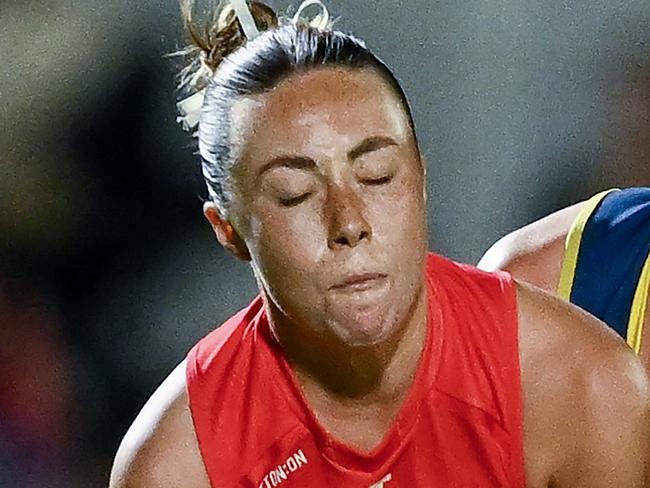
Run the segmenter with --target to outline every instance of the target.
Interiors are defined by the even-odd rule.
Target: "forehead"
[[[274,148],[280,151],[302,151],[307,147],[315,151],[321,143],[331,149],[333,140],[343,147],[349,144],[354,144],[371,135],[387,135],[402,141],[409,137],[410,129],[407,116],[399,99],[387,82],[373,70],[326,67],[290,77],[258,99],[253,112],[249,111],[251,127],[248,149],[257,152],[273,152]]]

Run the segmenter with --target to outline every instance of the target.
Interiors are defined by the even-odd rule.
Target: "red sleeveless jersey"
[[[427,338],[413,384],[393,424],[380,444],[371,452],[360,452],[330,436],[318,422],[303,396],[296,380],[278,345],[272,338],[262,302],[260,298],[203,339],[189,353],[187,364],[187,385],[190,407],[200,450],[212,487],[282,488],[315,488],[520,487],[524,487],[523,429],[515,293],[511,278],[506,273],[491,274],[429,254],[427,261],[427,281],[429,300]]]

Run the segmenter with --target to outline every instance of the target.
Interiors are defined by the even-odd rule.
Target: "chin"
[[[356,317],[352,319],[343,320],[331,325],[331,329],[338,338],[341,343],[349,347],[372,347],[383,343],[389,340],[396,332],[398,328],[398,322],[390,317],[376,317]]]

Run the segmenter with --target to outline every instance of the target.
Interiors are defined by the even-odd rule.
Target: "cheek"
[[[254,249],[251,253],[267,287],[267,292],[279,308],[289,315],[307,320],[303,315],[306,310],[313,312],[323,307],[320,298],[320,279],[322,275],[320,262],[327,247],[323,240],[319,222],[316,217],[307,212],[293,210],[289,212],[278,211],[272,212],[268,211],[258,214],[251,222],[251,239]]]
[[[324,235],[321,215],[315,210],[316,204],[304,204],[294,208],[268,210],[268,204],[265,210],[257,214],[255,228],[253,235],[259,255],[265,260],[272,260],[286,269],[307,270],[318,262],[327,248],[326,240]]]
[[[374,233],[376,237],[390,243],[396,243],[410,248],[420,245],[422,240],[426,239],[426,205],[422,190],[422,178],[415,175],[407,175],[402,179],[396,182],[385,192],[378,192],[368,200],[369,213],[372,217]]]

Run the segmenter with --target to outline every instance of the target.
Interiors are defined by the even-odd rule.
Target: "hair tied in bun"
[[[179,114],[176,121],[181,124],[184,130],[191,132],[193,136],[197,135],[197,130],[204,98],[207,81],[213,74],[218,64],[229,54],[248,41],[252,40],[260,34],[259,27],[267,29],[276,24],[277,20],[273,11],[268,7],[259,2],[253,1],[249,3],[245,0],[230,0],[230,5],[222,12],[216,25],[217,31],[214,40],[210,35],[214,29],[207,29],[208,39],[201,39],[191,25],[191,6],[187,8],[185,13],[188,30],[194,42],[200,50],[200,66],[185,84],[196,90],[193,94],[181,100],[176,104]],[[321,30],[327,30],[330,26],[330,19],[328,10],[320,0],[304,0],[293,17],[291,22],[297,25],[302,25]],[[316,6],[320,8],[320,12],[311,19],[304,16],[304,11],[311,6]]]
[[[231,0],[231,4],[238,19],[245,36],[247,40],[251,40],[259,35],[259,32],[246,0]]]

